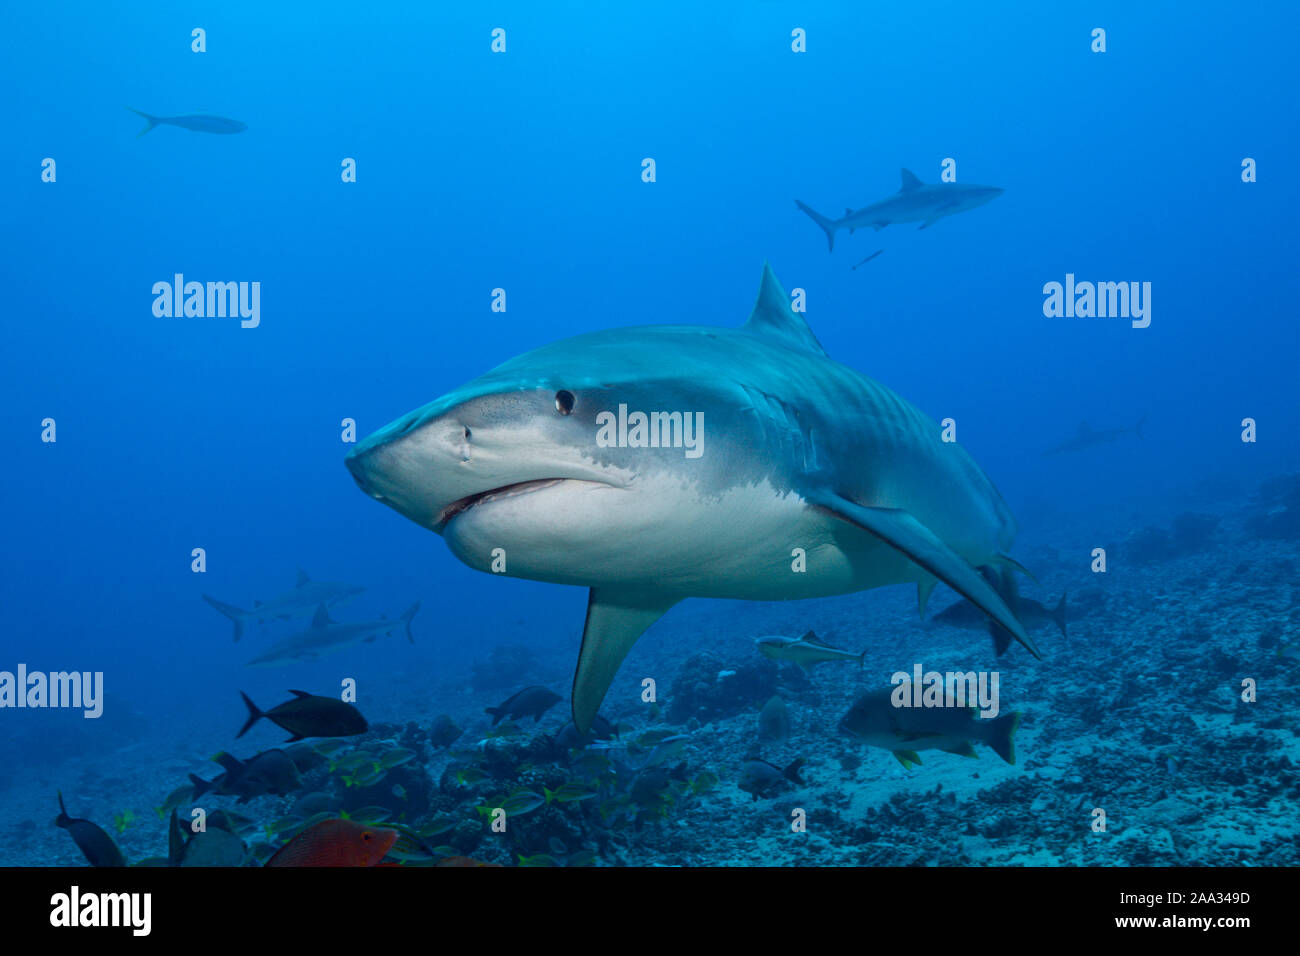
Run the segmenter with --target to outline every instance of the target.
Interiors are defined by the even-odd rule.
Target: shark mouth
[[[476,506],[487,502],[529,493],[556,485],[569,479],[551,478],[516,483],[492,489],[462,498],[450,504],[440,512],[434,524],[435,530],[441,531],[451,520]]]

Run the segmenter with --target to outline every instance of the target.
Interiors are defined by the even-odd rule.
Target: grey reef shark
[[[587,732],[622,661],[641,633],[687,596],[767,601],[805,599],[915,582],[921,611],[938,579],[985,612],[1000,651],[1014,638],[1038,657],[1038,651],[1004,599],[1013,569],[1023,570],[1007,553],[1018,529],[993,483],[959,444],[942,441],[940,426],[892,391],[828,357],[772,272],[765,265],[753,314],[741,329],[666,324],[599,331],[549,344],[518,356],[368,436],[347,455],[346,464],[362,491],[443,538],[460,561],[485,572],[502,556],[509,576],[590,588],[582,646],[573,684],[572,715],[578,730]]]
[[[244,122],[227,118],[202,114],[196,114],[168,117],[159,117],[128,107],[126,108],[146,119],[149,124],[136,136],[139,138],[160,125],[170,125],[196,132],[202,132],[218,134],[233,134],[245,131],[248,127]]]
[[[1075,434],[1061,443],[1043,452],[1043,456],[1080,452],[1104,445],[1111,444],[1132,433],[1140,440],[1144,438],[1143,429],[1146,419],[1144,415],[1133,427],[1119,427],[1107,429],[1094,429],[1086,422],[1081,422]]]
[[[893,223],[922,222],[920,229],[925,229],[942,218],[973,209],[990,201],[1003,193],[1003,188],[970,184],[952,183],[924,184],[908,169],[901,169],[902,186],[899,192],[888,198],[856,210],[849,208],[841,219],[833,219],[822,215],[799,200],[795,201],[797,207],[808,215],[825,233],[832,252],[836,231],[847,228],[851,234],[858,228],[871,227],[877,231]]]

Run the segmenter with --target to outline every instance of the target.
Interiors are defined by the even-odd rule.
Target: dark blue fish
[[[159,117],[128,107],[127,108],[148,120],[148,125],[138,134],[137,138],[144,135],[157,126],[162,124],[171,125],[197,132],[224,134],[234,134],[247,130],[247,125],[240,121],[221,117],[199,114],[168,117]]]
[[[66,829],[91,866],[96,867],[125,867],[127,864],[121,852],[112,839],[103,829],[89,820],[78,818],[72,818],[68,815],[60,792],[58,796],[60,812],[55,822],[56,826]]]

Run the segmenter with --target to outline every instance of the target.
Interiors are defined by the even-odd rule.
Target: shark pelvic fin
[[[822,508],[839,518],[862,528],[898,550],[926,571],[937,577],[979,608],[1039,659],[1039,653],[1021,624],[1001,597],[981,574],[906,510],[861,506],[830,491],[806,492],[804,498],[811,504]]]
[[[1039,583],[1037,579],[1028,569],[1015,559],[1003,553],[999,553],[994,556],[994,561],[1011,568],[1017,571],[1035,583]]]
[[[805,321],[792,310],[789,298],[777,279],[769,265],[764,263],[758,298],[748,321],[744,327],[747,332],[780,339],[785,345],[825,357],[826,353]]]
[[[606,693],[627,653],[643,632],[678,601],[677,597],[593,588],[590,593],[582,646],[572,688],[572,714],[575,727],[584,735],[589,731]]]
[[[901,176],[901,187],[900,192],[906,192],[920,188],[923,184],[919,178],[909,170],[904,168],[900,170]]]

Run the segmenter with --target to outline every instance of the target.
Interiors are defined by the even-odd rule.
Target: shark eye
[[[566,390],[561,390],[556,393],[555,400],[555,404],[558,412],[563,415],[568,415],[572,413],[575,401],[575,396],[570,392]]]

